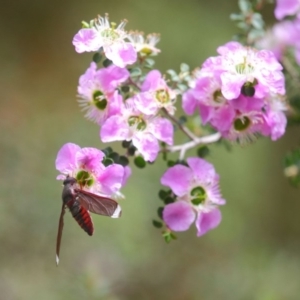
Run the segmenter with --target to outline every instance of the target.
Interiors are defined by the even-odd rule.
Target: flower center
[[[98,90],[93,93],[93,104],[100,110],[104,110],[107,106],[107,101],[104,97],[103,93],[100,91]]]
[[[142,117],[138,116],[131,116],[130,118],[129,116],[128,123],[130,127],[136,126],[137,130],[141,131],[145,130],[147,125],[146,124],[145,120]]]
[[[248,82],[250,81],[245,82],[241,89],[241,93],[246,96],[253,97],[255,93],[255,85],[257,85],[257,83],[258,83],[256,79],[254,79],[254,82]]]
[[[213,98],[214,102],[218,103],[219,104],[224,102],[224,98],[222,93],[221,90],[216,90],[213,94]]]
[[[237,73],[240,74],[248,74],[254,71],[254,68],[251,64],[246,61],[246,57],[244,57],[244,62],[236,65],[235,68]]]
[[[113,28],[108,28],[104,30],[101,32],[101,36],[106,39],[108,39],[112,41],[116,40],[120,37],[119,33],[115,30],[116,25],[115,23],[111,23],[112,27]]]
[[[141,53],[147,56],[147,55],[151,55],[153,51],[149,47],[145,46],[140,50]]]
[[[156,98],[159,102],[163,104],[169,102],[170,96],[169,98],[169,93],[164,89],[159,89],[161,90],[157,90],[156,93]]]
[[[237,131],[244,131],[250,127],[251,126],[251,122],[250,118],[246,116],[242,116],[241,118],[237,118],[234,122],[234,129]]]
[[[204,188],[200,186],[193,188],[190,193],[192,200],[191,201],[193,205],[198,205],[204,202],[207,196],[206,192]]]
[[[76,176],[76,179],[78,183],[81,187],[85,186],[89,186],[90,187],[94,183],[94,179],[89,172],[82,170],[78,172]]]

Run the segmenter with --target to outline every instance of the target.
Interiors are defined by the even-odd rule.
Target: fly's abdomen
[[[69,208],[72,215],[82,229],[87,232],[87,234],[91,236],[93,234],[94,230],[94,229],[91,217],[88,211],[81,205],[75,200],[76,201],[71,201],[67,203],[67,205]]]

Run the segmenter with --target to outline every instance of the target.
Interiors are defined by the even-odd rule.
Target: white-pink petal
[[[76,52],[80,53],[85,52],[97,51],[102,45],[102,39],[101,37],[95,28],[84,28],[79,30],[79,31],[74,37],[72,42],[75,47]]]

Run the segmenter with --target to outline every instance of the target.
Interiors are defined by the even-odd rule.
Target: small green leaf
[[[164,207],[159,207],[157,210],[158,217],[159,216],[162,220],[163,216],[163,213]]]
[[[154,227],[158,228],[162,228],[163,225],[162,222],[155,220],[153,220],[152,223],[154,226]]]
[[[123,140],[122,142],[122,146],[123,148],[127,148],[131,145],[131,141],[129,141]]]
[[[132,77],[137,77],[141,75],[142,73],[141,69],[137,67],[130,69],[131,78]]]
[[[166,231],[162,233],[162,235],[164,238],[166,243],[168,243],[172,240],[171,233],[168,231]]]
[[[161,200],[163,200],[168,196],[168,192],[164,190],[159,190],[159,191],[158,195]]]
[[[173,197],[169,196],[165,198],[164,201],[165,205],[169,204],[174,202],[175,200]]]
[[[87,21],[83,21],[81,22],[82,28],[89,28],[90,27],[89,23],[85,22]]]
[[[129,161],[127,157],[125,156],[120,156],[119,159],[118,163],[122,165],[124,167],[128,165],[129,163]]]
[[[176,240],[177,238],[177,237],[172,231],[170,234],[171,239]]]
[[[112,152],[107,156],[110,158],[116,163],[119,161],[119,154],[116,152]]]
[[[105,156],[109,156],[109,154],[113,152],[113,149],[110,147],[108,147],[102,150],[103,153],[104,151]]]
[[[112,64],[112,61],[108,59],[105,59],[103,62],[103,66],[106,68]]]
[[[136,147],[132,145],[132,146],[129,147],[127,151],[127,153],[129,156],[133,156],[135,154],[136,148]]]
[[[187,121],[187,117],[183,115],[184,116],[180,116],[179,119],[179,123],[182,124],[186,123]]]
[[[103,162],[102,160],[103,165],[107,167],[108,166],[113,164],[115,162],[110,158],[104,158]]]
[[[124,86],[122,86],[121,89],[122,92],[127,93],[130,91],[130,87],[126,85]]]
[[[198,157],[204,158],[205,157],[209,154],[210,150],[209,149],[206,145],[204,145],[202,146],[197,149],[197,153]]]
[[[134,163],[138,168],[144,168],[146,165],[146,163],[143,157],[141,156],[137,156],[136,158],[135,156]]]
[[[155,60],[151,58],[147,58],[145,61],[145,68],[152,69],[155,64]]]
[[[181,63],[180,67],[180,71],[183,72],[189,72],[190,68],[188,64],[184,63]]]
[[[170,159],[167,163],[168,168],[169,167],[174,167],[172,166],[176,165],[176,162],[171,160]]]
[[[101,61],[102,57],[102,55],[98,52],[94,54],[92,59],[95,63],[99,63]]]

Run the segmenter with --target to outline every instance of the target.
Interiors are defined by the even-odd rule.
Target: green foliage
[[[143,157],[141,156],[137,156],[136,158],[135,156],[134,163],[138,168],[144,168],[146,165],[146,163]]]

